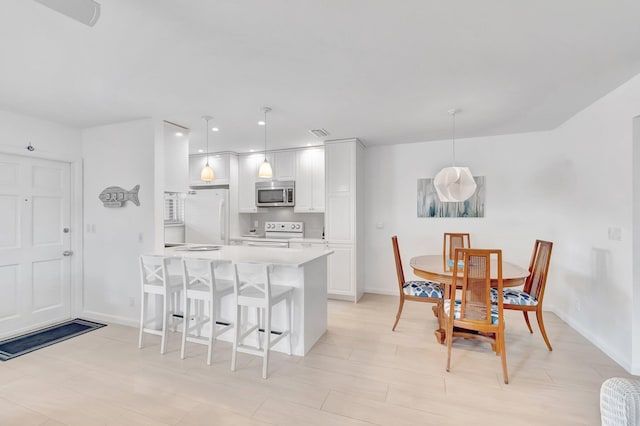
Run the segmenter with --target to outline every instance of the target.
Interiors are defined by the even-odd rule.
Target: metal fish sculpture
[[[99,195],[99,199],[103,202],[104,207],[114,208],[117,207],[122,207],[126,201],[132,201],[136,206],[140,205],[138,193],[140,185],[137,185],[129,191],[127,191],[120,187],[114,186],[105,188]]]

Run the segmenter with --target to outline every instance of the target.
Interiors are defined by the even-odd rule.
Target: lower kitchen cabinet
[[[353,245],[339,245],[329,244],[328,249],[333,251],[334,253],[328,257],[328,289],[329,297],[334,298],[350,300],[354,300],[355,288],[355,250]]]

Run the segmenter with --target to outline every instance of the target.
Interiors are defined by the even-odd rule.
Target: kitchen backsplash
[[[250,214],[250,224],[252,228],[257,220],[258,224],[256,228],[259,233],[264,233],[264,221],[299,221],[305,223],[305,238],[321,238],[323,233],[324,223],[324,213],[294,213],[293,208],[287,207],[273,207],[271,208],[265,208],[266,212]],[[243,234],[248,232],[248,229],[241,230]]]

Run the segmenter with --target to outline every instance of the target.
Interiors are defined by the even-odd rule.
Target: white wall
[[[149,119],[145,119],[87,129],[82,132],[82,152],[84,159],[84,260],[84,307],[86,315],[93,318],[125,323],[136,324],[140,310],[140,285],[138,257],[142,252],[153,252],[163,237],[162,219],[158,224],[158,212],[162,214],[162,188],[159,184],[158,172],[164,169],[162,126]],[[102,190],[110,186],[119,186],[128,191],[139,184],[139,207],[128,201],[123,208],[105,208],[98,197]]]
[[[406,275],[413,276],[407,262],[414,255],[442,252],[442,232],[471,232],[473,246],[502,248],[505,259],[527,266],[535,238],[555,241],[545,302],[546,308],[552,310],[629,371],[640,374],[640,354],[637,348],[632,351],[632,335],[640,335],[638,312],[633,316],[632,227],[632,118],[640,113],[640,75],[593,104],[553,131],[460,140],[456,142],[457,164],[469,166],[474,174],[486,176],[486,217],[482,219],[416,218],[416,179],[424,177],[433,177],[441,167],[450,164],[451,141],[444,141],[368,148],[366,190],[366,291],[397,294],[390,237],[398,234]],[[608,240],[608,227],[621,228],[622,241]],[[377,229],[377,223],[383,224],[384,229]],[[461,115],[459,125],[465,125]],[[636,285],[635,298],[640,291]]]
[[[633,169],[633,210],[632,214],[633,238],[633,306],[632,313],[633,319],[631,330],[635,331],[632,335],[632,368],[635,374],[640,374],[640,273],[640,117],[635,117],[633,121],[633,145],[632,149]]]

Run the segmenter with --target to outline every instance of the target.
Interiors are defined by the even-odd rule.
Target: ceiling
[[[0,20],[0,108],[23,113],[82,128],[145,117],[164,119],[191,128],[192,152],[204,146],[202,114],[211,114],[220,132],[210,134],[209,142],[213,151],[263,149],[263,129],[255,124],[262,118],[262,106],[269,106],[269,149],[295,147],[318,142],[307,130],[325,127],[331,139],[358,137],[367,145],[415,142],[450,138],[450,107],[462,109],[457,118],[457,137],[483,136],[551,129],[640,71],[640,1],[550,0],[527,1],[489,0],[321,0],[188,0],[98,0],[102,6],[101,16],[94,28],[83,25],[30,0],[4,0]]]

